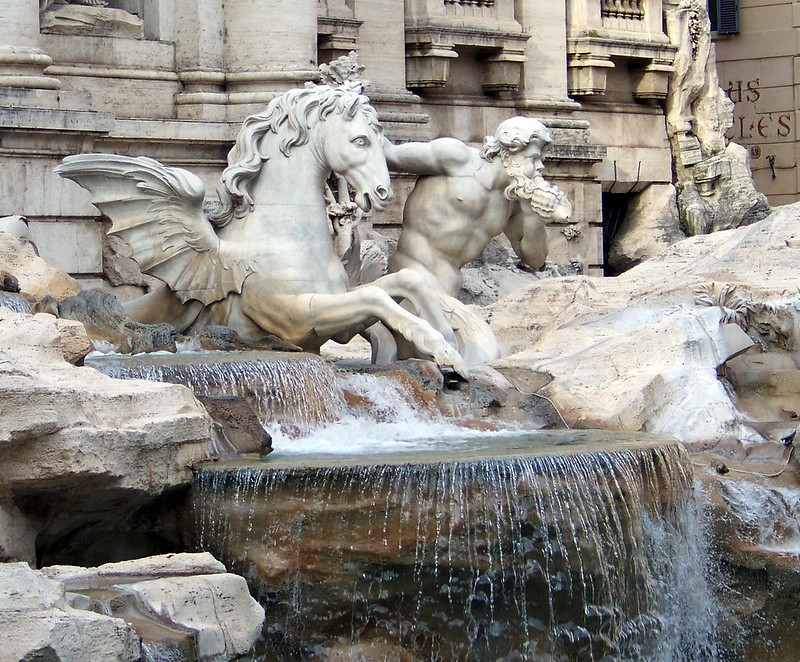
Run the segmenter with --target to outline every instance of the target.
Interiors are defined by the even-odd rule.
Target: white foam
[[[364,454],[386,452],[433,450],[452,444],[454,440],[494,434],[489,432],[469,429],[448,420],[434,408],[422,408],[405,384],[390,378],[360,374],[342,376],[338,381],[344,390],[363,400],[364,406],[344,412],[337,421],[319,425],[300,437],[293,437],[274,423],[265,427],[273,438],[273,447],[276,454],[302,455],[307,454]],[[509,435],[508,429],[495,434]]]

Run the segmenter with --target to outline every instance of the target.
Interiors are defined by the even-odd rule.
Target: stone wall
[[[542,118],[555,137],[546,175],[572,199],[574,228],[551,227],[551,262],[579,262],[584,273],[600,275],[603,267],[602,210],[604,192],[635,194],[653,183],[670,183],[669,150],[661,105],[674,49],[662,29],[662,0],[640,0],[632,4],[583,0],[492,0],[478,3],[458,0],[263,0],[171,0],[113,3],[107,8],[52,3],[41,17],[35,0],[9,0],[0,12],[0,214],[26,214],[41,255],[90,286],[105,282],[100,217],[83,190],[53,175],[53,167],[67,154],[100,151],[152,157],[197,172],[212,189],[242,119],[285,90],[315,78],[317,64],[356,49],[370,84],[367,89],[392,141],[424,140],[447,134],[477,145],[504,119],[517,113]],[[396,234],[404,196],[413,181],[399,176],[396,200],[388,210],[371,218],[373,224]],[[117,291],[122,299],[135,294],[130,288]]]
[[[715,40],[720,84],[734,103],[734,123],[729,133],[732,140],[749,148],[753,176],[758,190],[766,194],[773,206],[796,202],[800,193],[800,181],[796,167],[798,160],[798,144],[795,87],[798,81],[795,65],[797,36],[800,18],[797,4],[786,0],[740,0],[740,34],[718,35]]]

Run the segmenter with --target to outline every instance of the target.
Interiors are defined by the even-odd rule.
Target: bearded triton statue
[[[166,285],[126,305],[127,313],[142,323],[169,322],[181,332],[192,333],[213,324],[231,327],[247,338],[260,338],[269,332],[313,352],[330,339],[344,343],[378,321],[411,345],[417,355],[429,358],[465,377],[469,369],[457,350],[453,327],[436,297],[430,297],[427,279],[414,270],[402,269],[361,287],[349,288],[347,275],[331,239],[324,195],[325,181],[335,171],[355,190],[354,202],[365,211],[382,209],[393,196],[383,146],[383,131],[376,112],[362,92],[353,57],[346,62],[326,67],[323,84],[290,90],[272,101],[265,111],[247,118],[231,152],[217,189],[218,202],[204,207],[205,186],[197,176],[180,168],[167,167],[151,159],[104,154],[68,156],[56,171],[90,191],[94,204],[114,222],[110,231],[128,241],[142,270],[163,280]]]

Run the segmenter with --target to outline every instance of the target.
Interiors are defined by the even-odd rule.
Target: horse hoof
[[[452,366],[440,366],[444,380],[443,385],[445,390],[459,390],[463,385],[469,381],[468,375],[463,375],[455,371]]]

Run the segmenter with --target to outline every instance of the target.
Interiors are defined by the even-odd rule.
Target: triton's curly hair
[[[234,219],[244,217],[253,207],[250,187],[261,171],[264,157],[260,148],[262,138],[272,132],[279,141],[280,151],[287,156],[292,148],[308,142],[311,123],[316,120],[323,121],[333,113],[342,114],[350,120],[360,113],[367,117],[371,125],[380,128],[377,113],[366,96],[360,93],[361,85],[357,83],[345,83],[339,86],[316,85],[288,91],[270,102],[264,112],[253,115],[246,119],[233,147],[228,155],[228,166],[224,171],[217,189],[219,201],[212,204],[206,211],[209,221],[217,227],[224,227]]]
[[[528,147],[535,140],[541,141],[543,150],[552,143],[552,139],[547,129],[541,121],[520,116],[516,116],[500,123],[494,136],[487,136],[480,151],[480,157],[490,162],[499,156],[511,181],[503,193],[508,200],[529,199],[532,191],[531,182],[521,175],[518,170],[518,164],[512,164],[512,156]]]
[[[516,116],[500,123],[494,136],[487,136],[480,151],[480,157],[490,162],[498,155],[505,151],[512,154],[525,149],[533,140],[538,139],[546,146],[552,144],[552,139],[545,125],[539,120],[520,116]]]

